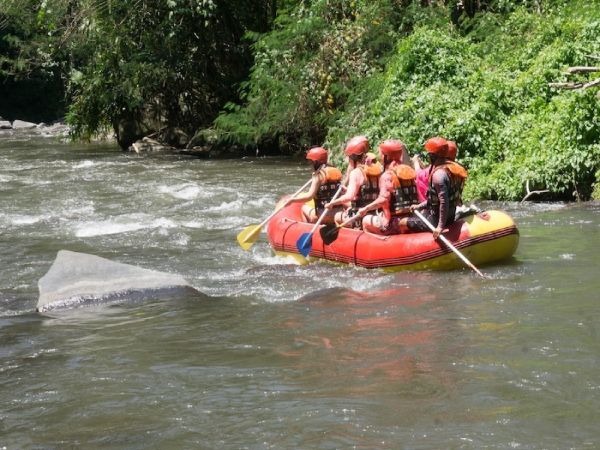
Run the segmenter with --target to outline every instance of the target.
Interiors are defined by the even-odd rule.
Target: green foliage
[[[229,104],[215,123],[216,130],[224,140],[246,144],[256,144],[267,139],[279,138],[281,147],[298,148],[323,139],[336,114],[355,93],[353,89],[358,81],[379,71],[393,45],[401,19],[399,1],[389,0],[366,1],[316,0],[311,2],[301,2],[296,6],[279,13],[273,31],[259,37],[253,47],[255,59],[249,81],[241,85],[243,105]]]
[[[275,4],[273,0],[254,1],[248,0],[167,0],[161,1],[131,0],[4,0],[0,5],[0,74],[10,81],[51,70],[52,75],[61,77],[68,91],[70,106],[68,117],[76,136],[85,138],[124,121],[153,121],[160,126],[176,126],[192,132],[199,126],[210,123],[224,102],[236,97],[236,86],[247,74],[251,61],[248,43],[242,40],[247,30],[265,32],[274,16]]]
[[[555,198],[589,198],[600,159],[600,104],[594,92],[553,91],[547,83],[561,80],[563,68],[573,65],[587,65],[585,54],[600,54],[600,8],[593,8],[586,2],[572,2],[567,6],[557,5],[552,14],[541,15],[524,8],[517,8],[507,15],[483,18],[480,24],[485,34],[472,24],[474,39],[468,34],[460,36],[450,27],[423,25],[401,40],[384,73],[376,74],[365,80],[355,92],[352,103],[329,130],[327,142],[336,148],[353,134],[366,133],[373,142],[390,137],[401,138],[413,151],[420,152],[424,141],[429,137],[439,135],[456,140],[459,146],[459,159],[470,168],[470,177],[466,192],[468,198],[519,199],[524,196],[527,180],[531,189],[549,189]]]
[[[61,80],[61,67],[59,59],[55,58],[56,50],[54,43],[54,35],[56,27],[55,15],[47,12],[39,1],[29,0],[4,0],[0,5],[0,99],[0,115],[6,118],[18,118],[37,121],[55,119],[64,113],[64,92]]]
[[[101,9],[94,12],[82,26],[85,37],[73,51],[83,55],[69,84],[73,100],[67,120],[74,126],[75,136],[87,137],[107,127],[118,129],[118,124],[124,121],[154,121],[157,126],[177,126],[191,133],[197,128],[210,122],[224,102],[235,96],[235,84],[243,78],[250,63],[247,47],[240,39],[250,27],[262,31],[271,2],[252,2],[248,0],[217,2],[210,0],[172,0],[158,2],[111,0],[109,10]]]
[[[69,104],[68,119],[77,137],[85,138],[105,129],[118,129],[124,123],[153,122],[152,127],[175,126],[197,134],[199,141],[217,145],[277,146],[280,152],[293,152],[324,141],[335,151],[334,159],[341,164],[341,148],[350,135],[367,134],[373,143],[390,137],[403,139],[413,152],[421,152],[424,140],[438,134],[458,142],[460,159],[471,171],[465,195],[472,198],[521,199],[527,182],[531,189],[549,189],[554,197],[583,199],[599,195],[600,147],[600,102],[595,91],[564,91],[551,89],[548,83],[563,81],[565,67],[598,64],[587,55],[600,55],[600,0],[357,0],[163,0],[155,2],[144,0],[5,0],[0,3],[0,82],[3,108],[16,108],[15,102],[49,87],[55,99],[66,85]],[[588,82],[590,74],[579,74],[569,79]]]
[[[594,188],[592,194],[592,199],[596,200],[600,200],[600,169],[596,172],[595,176],[595,180],[596,180],[593,187]]]
[[[415,153],[429,136],[441,135],[458,141],[461,161],[468,166],[472,175],[465,194],[471,197],[501,199],[521,199],[527,182],[531,189],[549,189],[556,198],[589,198],[598,162],[599,104],[593,92],[553,91],[547,83],[561,80],[565,66],[588,64],[584,54],[599,54],[599,2],[548,0],[462,2],[465,8],[460,17],[452,16],[456,2],[447,2],[447,6],[423,8],[422,2],[406,1],[351,2],[318,0],[302,2],[278,15],[275,31],[258,37],[254,45],[255,61],[249,81],[243,84],[243,104],[230,104],[215,122],[214,135],[230,143],[257,144],[267,138],[278,138],[283,149],[301,149],[324,140],[335,152],[334,161],[342,163],[341,146],[352,134],[367,134],[372,142],[391,137],[403,139]]]

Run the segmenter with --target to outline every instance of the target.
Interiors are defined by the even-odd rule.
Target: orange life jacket
[[[377,198],[379,194],[379,185],[378,181],[382,171],[382,166],[379,164],[373,164],[368,166],[362,165],[358,166],[359,170],[363,173],[364,180],[359,190],[357,198],[351,202],[351,209],[356,210],[369,204]]]
[[[462,200],[461,197],[465,182],[468,176],[467,170],[461,165],[453,161],[447,160],[443,164],[433,167],[429,175],[429,187],[427,193],[428,206],[432,209],[439,207],[439,200],[436,192],[433,186],[432,178],[434,173],[439,170],[445,170],[450,178],[449,201],[449,210],[453,212],[458,205],[462,204]]]
[[[395,167],[392,170],[394,181],[394,192],[390,199],[390,211],[392,215],[397,215],[407,213],[411,205],[418,203],[418,198],[416,180],[416,173],[413,168],[405,164],[400,164]]]
[[[342,180],[342,174],[340,170],[332,166],[324,165],[319,170],[319,178],[321,179],[321,183],[315,197],[315,208],[318,213],[323,212],[325,204],[330,202],[339,188]]]

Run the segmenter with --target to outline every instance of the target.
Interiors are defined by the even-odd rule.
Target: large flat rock
[[[38,281],[38,285],[40,294],[37,305],[37,311],[44,311],[57,308],[71,307],[89,302],[119,298],[132,293],[142,293],[181,288],[191,288],[190,284],[182,277],[178,275],[155,271],[113,261],[93,255],[61,250],[47,273]]]

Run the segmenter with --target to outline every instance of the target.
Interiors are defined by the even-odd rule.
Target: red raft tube
[[[315,259],[320,259],[372,269],[378,268],[392,271],[432,269],[437,270],[447,270],[465,267],[464,263],[448,248],[442,243],[434,240],[430,232],[380,236],[354,229],[342,228],[336,240],[329,245],[323,244],[318,228],[312,236],[312,247],[308,258],[303,258],[295,244],[302,234],[310,232],[314,225],[303,221],[300,203],[292,203],[281,210],[270,220],[267,232],[270,244],[278,256],[292,256],[303,265]],[[467,216],[453,223],[443,235],[475,265],[487,264],[508,259],[514,254],[518,245],[519,232],[512,218],[502,211],[490,210]]]

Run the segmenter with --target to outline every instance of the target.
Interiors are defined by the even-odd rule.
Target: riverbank
[[[0,116],[0,139],[5,136],[11,136],[17,133],[25,135],[36,135],[42,137],[49,137],[66,138],[69,134],[71,128],[62,121],[58,121],[50,123],[35,123],[17,119],[13,121],[4,120]]]
[[[214,145],[193,140],[185,141],[183,145],[171,145],[172,141],[163,138],[160,133],[154,133],[136,141],[123,151],[139,154],[151,153],[180,154],[202,159],[234,159],[251,156],[265,156],[265,152],[252,146],[226,145]],[[57,121],[50,123],[35,123],[17,119],[11,122],[0,118],[0,139],[7,137],[30,137],[53,138],[65,141],[71,141],[71,127],[62,121]],[[118,143],[114,133],[105,133],[94,136],[90,142]],[[272,155],[273,151],[267,152]]]

